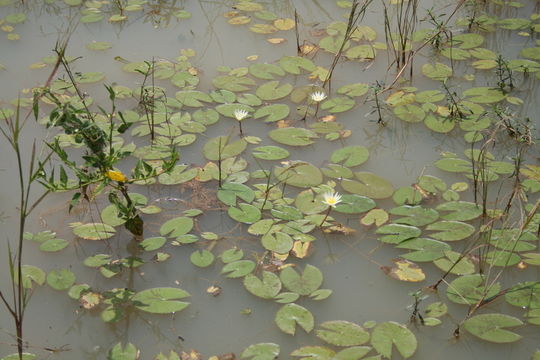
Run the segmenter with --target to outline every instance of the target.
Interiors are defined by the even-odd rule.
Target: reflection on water
[[[144,252],[128,231],[117,225],[117,235],[106,241],[89,241],[74,237],[71,223],[101,222],[100,215],[109,203],[105,195],[91,203],[83,202],[68,212],[71,194],[59,193],[48,197],[25,230],[35,233],[49,229],[71,244],[60,252],[43,253],[32,241],[25,245],[24,263],[37,265],[47,272],[56,269],[70,269],[77,277],[77,284],[91,284],[92,291],[178,287],[189,292],[189,307],[172,315],[156,315],[127,308],[122,322],[103,323],[101,309],[87,309],[65,294],[46,285],[34,288],[26,314],[24,337],[30,351],[45,359],[105,359],[117,342],[136,344],[142,359],[151,359],[159,352],[199,350],[204,358],[217,354],[240,353],[249,345],[264,342],[280,344],[282,359],[301,346],[325,344],[320,339],[297,328],[295,337],[278,330],[274,319],[282,303],[259,299],[246,291],[242,281],[222,275],[223,258],[208,267],[193,266],[193,251],[199,249],[218,255],[231,248],[243,249],[245,259],[253,260],[256,272],[276,270],[288,262],[261,247],[261,234],[250,230],[249,221],[233,221],[226,195],[218,192],[217,181],[198,181],[221,165],[210,165],[202,147],[211,139],[226,135],[239,141],[237,120],[222,113],[218,125],[209,121],[202,131],[181,129],[198,137],[193,145],[180,148],[180,162],[198,170],[197,177],[172,185],[129,185],[129,190],[146,196],[147,205],[161,208],[160,215],[144,214],[145,238],[161,236],[163,223],[200,208],[192,233],[204,238],[197,244],[170,244],[156,253]],[[196,89],[208,94],[217,87],[212,79],[232,73],[222,88],[245,76],[251,63],[279,64],[283,56],[296,56],[297,45],[320,44],[317,55],[307,55],[317,67],[300,75],[283,72],[283,81],[296,88],[313,83],[322,85],[321,77],[334,59],[323,47],[334,50],[336,39],[322,40],[344,30],[327,24],[347,20],[347,1],[199,2],[169,1],[130,2],[56,1],[44,4],[24,3],[0,7],[0,16],[21,12],[29,18],[2,31],[19,35],[17,42],[2,39],[0,63],[8,69],[1,72],[0,109],[14,108],[8,104],[18,96],[29,98],[28,89],[44,83],[52,71],[43,59],[70,30],[67,55],[76,58],[72,65],[74,73],[104,72],[106,84],[125,86],[136,95],[143,83],[163,87],[172,105],[162,112],[196,112],[198,105],[174,104],[176,91]],[[411,119],[415,110],[400,117],[388,97],[404,88],[402,98],[416,93],[414,102],[423,115],[451,112],[449,97],[471,87],[498,86],[492,75],[448,59],[428,47],[414,60],[414,83],[398,81],[394,88],[383,91],[380,109],[385,125],[378,123],[377,103],[372,89],[375,83],[392,84],[395,74],[391,56],[384,51],[385,27],[382,7],[375,3],[361,20],[366,40],[370,35],[367,26],[376,29],[376,40],[368,41],[378,61],[349,54],[338,62],[332,81],[333,93],[346,84],[369,83],[369,91],[355,98],[353,110],[333,112],[344,129],[319,131],[317,143],[304,147],[284,146],[290,155],[271,163],[244,152],[245,161],[226,163],[229,179],[247,178],[257,170],[268,170],[282,161],[302,160],[324,169],[336,149],[359,144],[369,150],[369,158],[353,171],[370,172],[387,180],[395,189],[410,188],[422,174],[437,176],[449,184],[471,180],[433,165],[443,151],[452,151],[462,158],[463,151],[471,147],[462,134],[476,129],[435,132]],[[320,302],[305,296],[297,302],[315,315],[315,328],[325,321],[346,320],[360,324],[391,321],[408,324],[414,298],[409,294],[440,279],[441,270],[430,261],[420,263],[427,277],[420,285],[391,279],[380,269],[405,251],[375,240],[381,236],[359,223],[365,211],[338,212],[326,212],[347,228],[305,232],[315,240],[311,257],[295,261],[300,268],[313,263],[324,275],[323,289],[332,289],[332,295]],[[519,342],[504,345],[484,342],[462,330],[462,337],[454,340],[452,333],[467,315],[467,307],[448,301],[441,285],[438,293],[430,292],[421,307],[438,300],[450,307],[440,326],[429,327],[416,323],[409,324],[419,343],[414,359],[524,358],[531,356],[540,340],[534,325],[524,326],[519,332],[524,338]],[[8,240],[16,239],[17,176],[16,166],[6,142],[2,142],[0,214],[5,236]],[[250,201],[236,193],[233,202],[264,202],[301,207],[297,196],[300,191],[273,174],[274,189],[263,175],[246,183],[259,185]],[[522,81],[505,106],[526,103],[516,111],[520,118],[533,117],[538,90],[532,73],[519,74],[516,66],[514,75]],[[477,53],[479,60],[493,60],[488,50],[516,55],[526,41],[506,28],[485,36],[485,49]],[[443,90],[436,76],[423,76],[425,62],[452,63],[456,78],[448,79],[449,92],[436,101],[417,101],[420,90]],[[292,111],[281,119],[298,128],[311,127],[314,117],[332,114],[333,107],[317,104],[317,115],[310,113],[308,100],[297,102],[282,100]],[[267,133],[281,125],[257,122],[253,113],[241,124],[251,146],[278,145]],[[243,22],[295,17],[299,25],[298,33],[285,23],[278,34],[253,33]],[[2,356],[16,351],[12,321],[6,310],[0,313],[0,352]],[[126,64],[144,61],[163,63],[161,75],[146,81],[141,73],[121,71]],[[45,154],[42,139],[51,140],[55,133],[28,120],[23,147],[28,149],[34,136]],[[525,271],[510,269],[500,277],[506,285],[538,280],[539,272],[532,266]],[[284,97],[271,93],[245,94],[236,101],[257,109]],[[110,109],[102,84],[88,83],[80,87],[97,105]],[[526,2],[524,9],[500,10],[504,7],[490,4],[486,9],[502,19],[527,16],[533,2]],[[82,265],[86,258],[99,254],[110,254],[109,272]],[[500,300],[486,306],[486,313],[500,312],[522,318],[522,312]],[[438,14],[449,14],[455,5],[440,1],[420,6],[422,17],[431,6]],[[389,210],[401,204],[395,196],[374,196],[377,208]],[[139,267],[125,267],[119,276],[111,276],[128,256],[144,258],[146,263]],[[165,63],[175,63],[187,75],[172,86]],[[504,148],[489,148],[499,159],[511,163],[515,141]],[[122,111],[142,109],[137,96],[117,100]],[[323,211],[309,212],[312,205],[305,205],[299,217],[272,213],[275,219],[300,220]],[[111,42],[111,49],[92,51],[85,46],[94,41]],[[443,198],[427,193],[421,204],[432,208]],[[148,138],[126,137],[124,144],[148,145]],[[202,107],[229,102],[201,97]],[[344,174],[323,179],[331,184],[343,184]],[[538,147],[523,160],[536,166]],[[465,108],[487,103],[485,113],[492,111],[491,102],[470,101]],[[0,277],[0,289],[10,289],[9,275]],[[451,243],[453,250],[466,252],[468,245]],[[497,173],[509,184],[512,170]],[[258,85],[275,77],[254,76]],[[453,188],[445,202],[461,196]],[[129,158],[121,169],[130,169],[136,163]],[[472,192],[463,192],[461,200],[473,200]],[[161,135],[170,136],[170,127],[163,126]],[[494,200],[505,187],[496,185]],[[459,14],[465,16],[474,10],[463,8]],[[528,205],[534,204],[535,195],[531,191]],[[103,16],[104,20],[87,22],[95,16]],[[451,21],[445,26],[460,33]],[[490,198],[490,208],[500,205]],[[527,251],[538,253],[537,244]],[[127,15],[125,22],[113,17]],[[56,75],[67,80],[62,71]]]

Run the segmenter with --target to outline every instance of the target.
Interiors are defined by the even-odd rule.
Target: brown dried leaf
[[[413,282],[419,282],[425,280],[425,275],[421,268],[417,264],[412,262],[405,259],[396,258],[392,260],[394,263],[394,267],[382,266],[381,269],[384,273],[395,279],[402,281]]]

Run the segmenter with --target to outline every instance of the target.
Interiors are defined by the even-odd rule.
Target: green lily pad
[[[409,358],[415,353],[417,346],[417,341],[415,335],[403,325],[392,321],[378,324],[373,330],[371,338],[371,344],[375,349],[378,352],[383,356],[389,359],[392,357],[392,347],[395,346],[397,350],[403,358]]]
[[[253,360],[273,360],[277,358],[280,352],[280,346],[276,344],[272,343],[259,343],[257,344],[253,344],[247,347],[241,354],[241,358],[250,358]]]
[[[317,330],[316,333],[317,337],[330,344],[337,346],[350,346],[361,345],[369,341],[370,335],[363,327],[354,323],[346,321],[327,321],[320,324],[321,329]]]
[[[260,79],[269,80],[273,80],[275,76],[284,76],[285,74],[284,70],[280,67],[276,65],[272,64],[262,63],[256,63],[258,64],[253,64],[249,66],[249,73],[254,76]]]
[[[284,268],[280,273],[280,278],[285,288],[300,295],[309,295],[318,289],[322,284],[323,280],[323,276],[320,270],[314,266],[307,264],[302,274],[301,275],[291,267]]]
[[[292,186],[300,187],[304,188],[316,186],[322,183],[323,177],[319,168],[309,163],[303,162],[299,162],[281,167],[277,167],[274,169],[274,173],[278,180]]]
[[[335,351],[326,347],[320,346],[305,346],[295,350],[291,354],[291,356],[299,357],[303,360],[326,360],[335,359],[334,355],[336,355]]]
[[[507,329],[523,325],[523,322],[517,318],[503,314],[493,313],[491,314],[483,314],[474,316],[466,320],[463,324],[463,328],[473,335],[479,338],[490,342],[499,343],[511,343],[519,340],[523,337]]]
[[[434,176],[428,175],[424,175],[419,177],[417,183],[422,189],[434,194],[437,194],[447,189],[447,187],[446,183],[442,180]]]
[[[190,232],[194,225],[193,219],[189,217],[177,217],[169,220],[164,223],[160,228],[160,235],[164,236],[173,237],[177,238]]]
[[[503,100],[506,95],[500,90],[496,88],[486,87],[476,87],[463,91],[462,95],[468,99],[466,100],[476,103],[483,104],[487,104],[496,103]]]
[[[363,164],[369,157],[369,153],[368,149],[362,146],[349,146],[337,150],[332,153],[330,160],[335,163],[341,163],[347,167],[357,166]]]
[[[162,287],[160,288],[153,288],[144,290],[137,293],[131,299],[135,306],[141,310],[150,313],[160,314],[175,313],[184,309],[190,304],[188,302],[178,301],[180,299],[190,296],[190,294],[182,289],[169,287]]]
[[[302,128],[288,127],[286,128],[281,128],[275,129],[269,132],[269,135],[271,139],[279,143],[292,146],[305,146],[313,144],[313,139],[319,138],[316,133],[308,129]]]
[[[73,233],[79,237],[86,240],[102,240],[107,239],[115,235],[115,230],[112,226],[102,223],[88,223],[86,224],[82,224],[77,226],[73,229]]]
[[[445,256],[445,252],[451,250],[451,246],[446,243],[428,238],[415,238],[403,241],[396,247],[403,249],[414,250],[415,251],[400,255],[401,257],[414,262],[430,262],[436,260]]]
[[[23,23],[27,18],[26,14],[22,13],[13,13],[6,16],[5,16],[4,20],[8,23],[12,24],[16,24]]]
[[[256,207],[250,204],[240,203],[238,208],[232,206],[228,208],[228,215],[233,219],[239,222],[249,224],[253,224],[261,218],[261,211]]]
[[[288,220],[298,220],[303,219],[303,215],[301,211],[293,206],[283,205],[278,204],[272,209],[271,210],[271,214],[275,219]]]
[[[283,119],[287,117],[290,113],[290,109],[288,105],[284,104],[270,104],[272,105],[267,105],[257,109],[253,115],[253,118],[257,119],[266,117],[264,121],[267,122],[275,122]]]
[[[486,281],[485,277],[480,274],[473,274],[471,275],[465,275],[457,278],[451,282],[448,286],[446,293],[449,300],[455,303],[461,304],[472,305],[484,299],[487,299],[498,294],[501,289],[500,283],[491,284],[490,281],[489,287],[485,285]]]
[[[343,194],[340,202],[335,208],[337,212],[349,214],[356,214],[363,213],[372,209],[376,206],[376,202],[367,197],[354,194]]]
[[[432,223],[438,219],[439,215],[437,211],[433,209],[429,208],[425,208],[421,206],[416,206],[402,205],[402,206],[394,208],[389,211],[390,214],[404,216],[393,221],[396,223],[415,226],[420,227]]]
[[[50,252],[55,252],[59,251],[63,249],[69,245],[69,242],[63,239],[53,238],[55,239],[50,239],[40,244],[39,248],[41,251]]]
[[[295,75],[299,75],[302,69],[308,72],[314,71],[316,67],[312,61],[306,58],[297,56],[283,56],[279,61],[280,66],[287,72]]]
[[[536,309],[540,308],[540,282],[536,281],[528,281],[519,283],[513,286],[506,292],[505,297],[506,302],[514,306],[522,308],[532,309]]]
[[[244,76],[240,77],[228,75],[220,76],[216,77],[211,81],[216,88],[233,92],[238,92],[249,91],[250,87],[256,85],[256,82],[252,79]]]
[[[357,84],[352,84],[341,86],[337,91],[338,94],[346,95],[352,97],[356,97],[361,96],[365,94],[369,91],[369,85],[365,83],[355,83]]]
[[[197,176],[198,172],[197,168],[189,168],[189,166],[184,164],[176,165],[170,172],[166,173],[160,174],[158,178],[159,182],[164,185],[175,185],[187,182],[193,179]]]
[[[259,146],[261,147],[254,148],[252,154],[255,158],[266,160],[279,160],[287,158],[290,154],[289,151],[278,146]]]
[[[256,95],[261,99],[266,101],[270,101],[280,99],[285,97],[290,94],[294,87],[290,84],[286,84],[280,85],[279,81],[270,81],[258,87],[256,91]]]
[[[347,111],[353,108],[356,103],[355,100],[348,97],[343,96],[341,97],[336,97],[329,99],[325,101],[320,105],[321,109],[326,110],[331,113],[338,113]]]
[[[465,221],[472,220],[478,217],[482,214],[482,210],[480,206],[476,205],[475,203],[463,201],[452,201],[450,202],[444,203],[437,206],[437,210],[442,212],[447,211],[451,213],[441,215],[441,218],[446,220]]]
[[[137,360],[139,351],[137,349],[132,343],[128,343],[124,348],[121,343],[117,343],[108,353],[107,360]]]
[[[274,300],[278,303],[280,303],[285,304],[294,302],[298,300],[300,296],[299,294],[292,292],[282,292],[276,296]]]
[[[241,184],[227,182],[222,185],[217,194],[218,198],[224,203],[230,206],[236,206],[237,197],[247,202],[253,201],[255,197],[255,194],[253,190],[245,185]]]
[[[278,232],[265,234],[261,239],[261,243],[264,247],[266,249],[273,252],[280,254],[287,254],[293,247],[294,242],[292,238],[289,234],[279,231]]]
[[[47,284],[53,288],[57,290],[66,290],[70,288],[74,284],[76,277],[74,273],[67,269],[62,269],[58,270],[53,270],[47,274]]]
[[[190,261],[195,265],[202,268],[210,266],[214,261],[215,257],[213,253],[208,250],[204,249],[205,250],[196,251],[192,253],[190,257]]]
[[[75,80],[79,83],[83,84],[88,83],[93,83],[98,82],[104,79],[105,78],[105,74],[101,72],[85,72],[87,73],[83,73],[76,75]]]
[[[425,111],[420,107],[416,105],[412,104],[406,104],[400,105],[395,107],[393,111],[396,116],[400,119],[407,122],[414,123],[423,121],[426,115]]]
[[[448,241],[458,241],[467,238],[475,232],[475,227],[469,224],[457,221],[450,221],[442,220],[431,224],[426,227],[426,230],[437,231],[439,232],[433,233],[430,236],[437,240]]]
[[[294,303],[283,305],[279,310],[278,310],[275,317],[275,321],[280,330],[287,334],[295,335],[296,329],[296,325],[298,325],[304,329],[308,333],[312,331],[314,327],[314,318],[311,312],[305,308],[301,306]]]
[[[378,240],[385,243],[398,244],[406,240],[418,237],[421,233],[420,229],[414,226],[405,225],[399,224],[390,224],[379,227],[374,233],[381,234],[386,234],[386,235],[379,237]]]
[[[454,129],[456,122],[450,119],[444,117],[440,117],[430,114],[424,118],[424,124],[431,130],[440,133],[448,133]]]
[[[180,91],[176,92],[175,96],[178,101],[185,106],[192,107],[202,107],[206,105],[203,103],[210,103],[214,100],[207,94],[200,91],[190,90]]]
[[[87,44],[86,47],[86,48],[90,50],[101,51],[106,50],[112,48],[112,43],[104,41],[92,41],[92,42]]]
[[[322,168],[321,170],[325,176],[337,179],[339,179],[343,178],[348,179],[353,177],[353,171],[349,168],[339,164],[327,164],[327,168]]]
[[[41,269],[35,266],[31,265],[22,265],[21,274],[22,284],[25,289],[32,289],[32,283],[39,285],[43,285],[46,280],[46,273]],[[14,276],[14,280],[17,285],[18,282],[18,273],[15,269]]]
[[[422,193],[416,188],[411,186],[405,186],[401,187],[394,192],[392,196],[393,201],[398,205],[416,205],[421,203],[423,199]]]
[[[460,258],[462,254],[450,250],[445,252],[445,257],[437,259],[433,263],[440,269],[444,272],[448,272],[457,275],[464,275],[473,274],[475,271],[475,266],[473,262],[467,256]]]
[[[267,271],[263,271],[262,275],[262,279],[260,279],[256,276],[251,274],[245,275],[243,282],[245,288],[252,294],[261,298],[266,299],[272,299],[278,295],[281,289],[282,285],[280,280],[278,276],[271,272]]]
[[[240,154],[244,151],[247,146],[247,142],[243,139],[242,139],[229,143],[230,137],[228,136],[219,136],[211,139],[204,145],[203,149],[203,153],[208,160],[217,161],[229,158],[236,156]]]
[[[153,251],[158,249],[162,247],[166,242],[166,238],[164,237],[151,237],[143,240],[139,245],[146,251]]]
[[[452,69],[448,66],[444,64],[440,63],[430,64],[429,63],[422,66],[422,73],[426,76],[434,80],[444,81],[449,78],[452,74]]]
[[[356,172],[355,176],[359,181],[346,179],[342,180],[341,185],[344,189],[351,193],[352,193],[369,197],[373,199],[382,199],[391,197],[394,191],[392,184],[385,179],[375,174],[368,172]]]
[[[22,355],[22,359],[17,352],[9,355],[4,356],[1,360],[32,360],[37,359],[37,356],[36,355],[31,353],[23,352]]]
[[[249,274],[254,270],[256,266],[255,262],[248,260],[239,260],[228,263],[222,268],[221,273],[222,274],[229,278],[238,278],[243,277]]]

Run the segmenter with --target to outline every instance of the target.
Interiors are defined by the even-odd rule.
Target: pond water
[[[42,2],[1,0],[0,117],[6,136],[11,137],[10,127],[24,124],[18,142],[26,184],[32,156],[44,167],[31,185],[30,205],[49,187],[52,191],[29,214],[23,230],[22,282],[25,290],[19,292],[17,269],[10,275],[10,255],[17,267],[20,236],[20,176],[16,154],[7,139],[2,139],[0,210],[3,233],[0,287],[5,303],[0,312],[0,358],[17,360],[17,330],[10,309],[17,308],[19,294],[27,294],[22,334],[25,359],[225,359],[244,358],[358,359],[411,358],[417,359],[540,358],[539,147],[538,95],[540,13],[536,1],[326,1],[309,0],[267,1],[47,0]]]

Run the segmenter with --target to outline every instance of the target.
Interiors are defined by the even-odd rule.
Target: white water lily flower
[[[246,118],[249,114],[250,113],[246,110],[242,109],[236,109],[234,112],[234,116],[236,119],[236,120],[240,121]]]
[[[313,100],[315,102],[320,102],[327,98],[327,96],[324,92],[320,91],[319,92],[315,92],[310,95],[312,101]]]
[[[335,193],[328,192],[328,193],[323,194],[323,203],[324,203],[334,208],[341,202],[342,198],[342,197],[339,193],[335,192]]]

